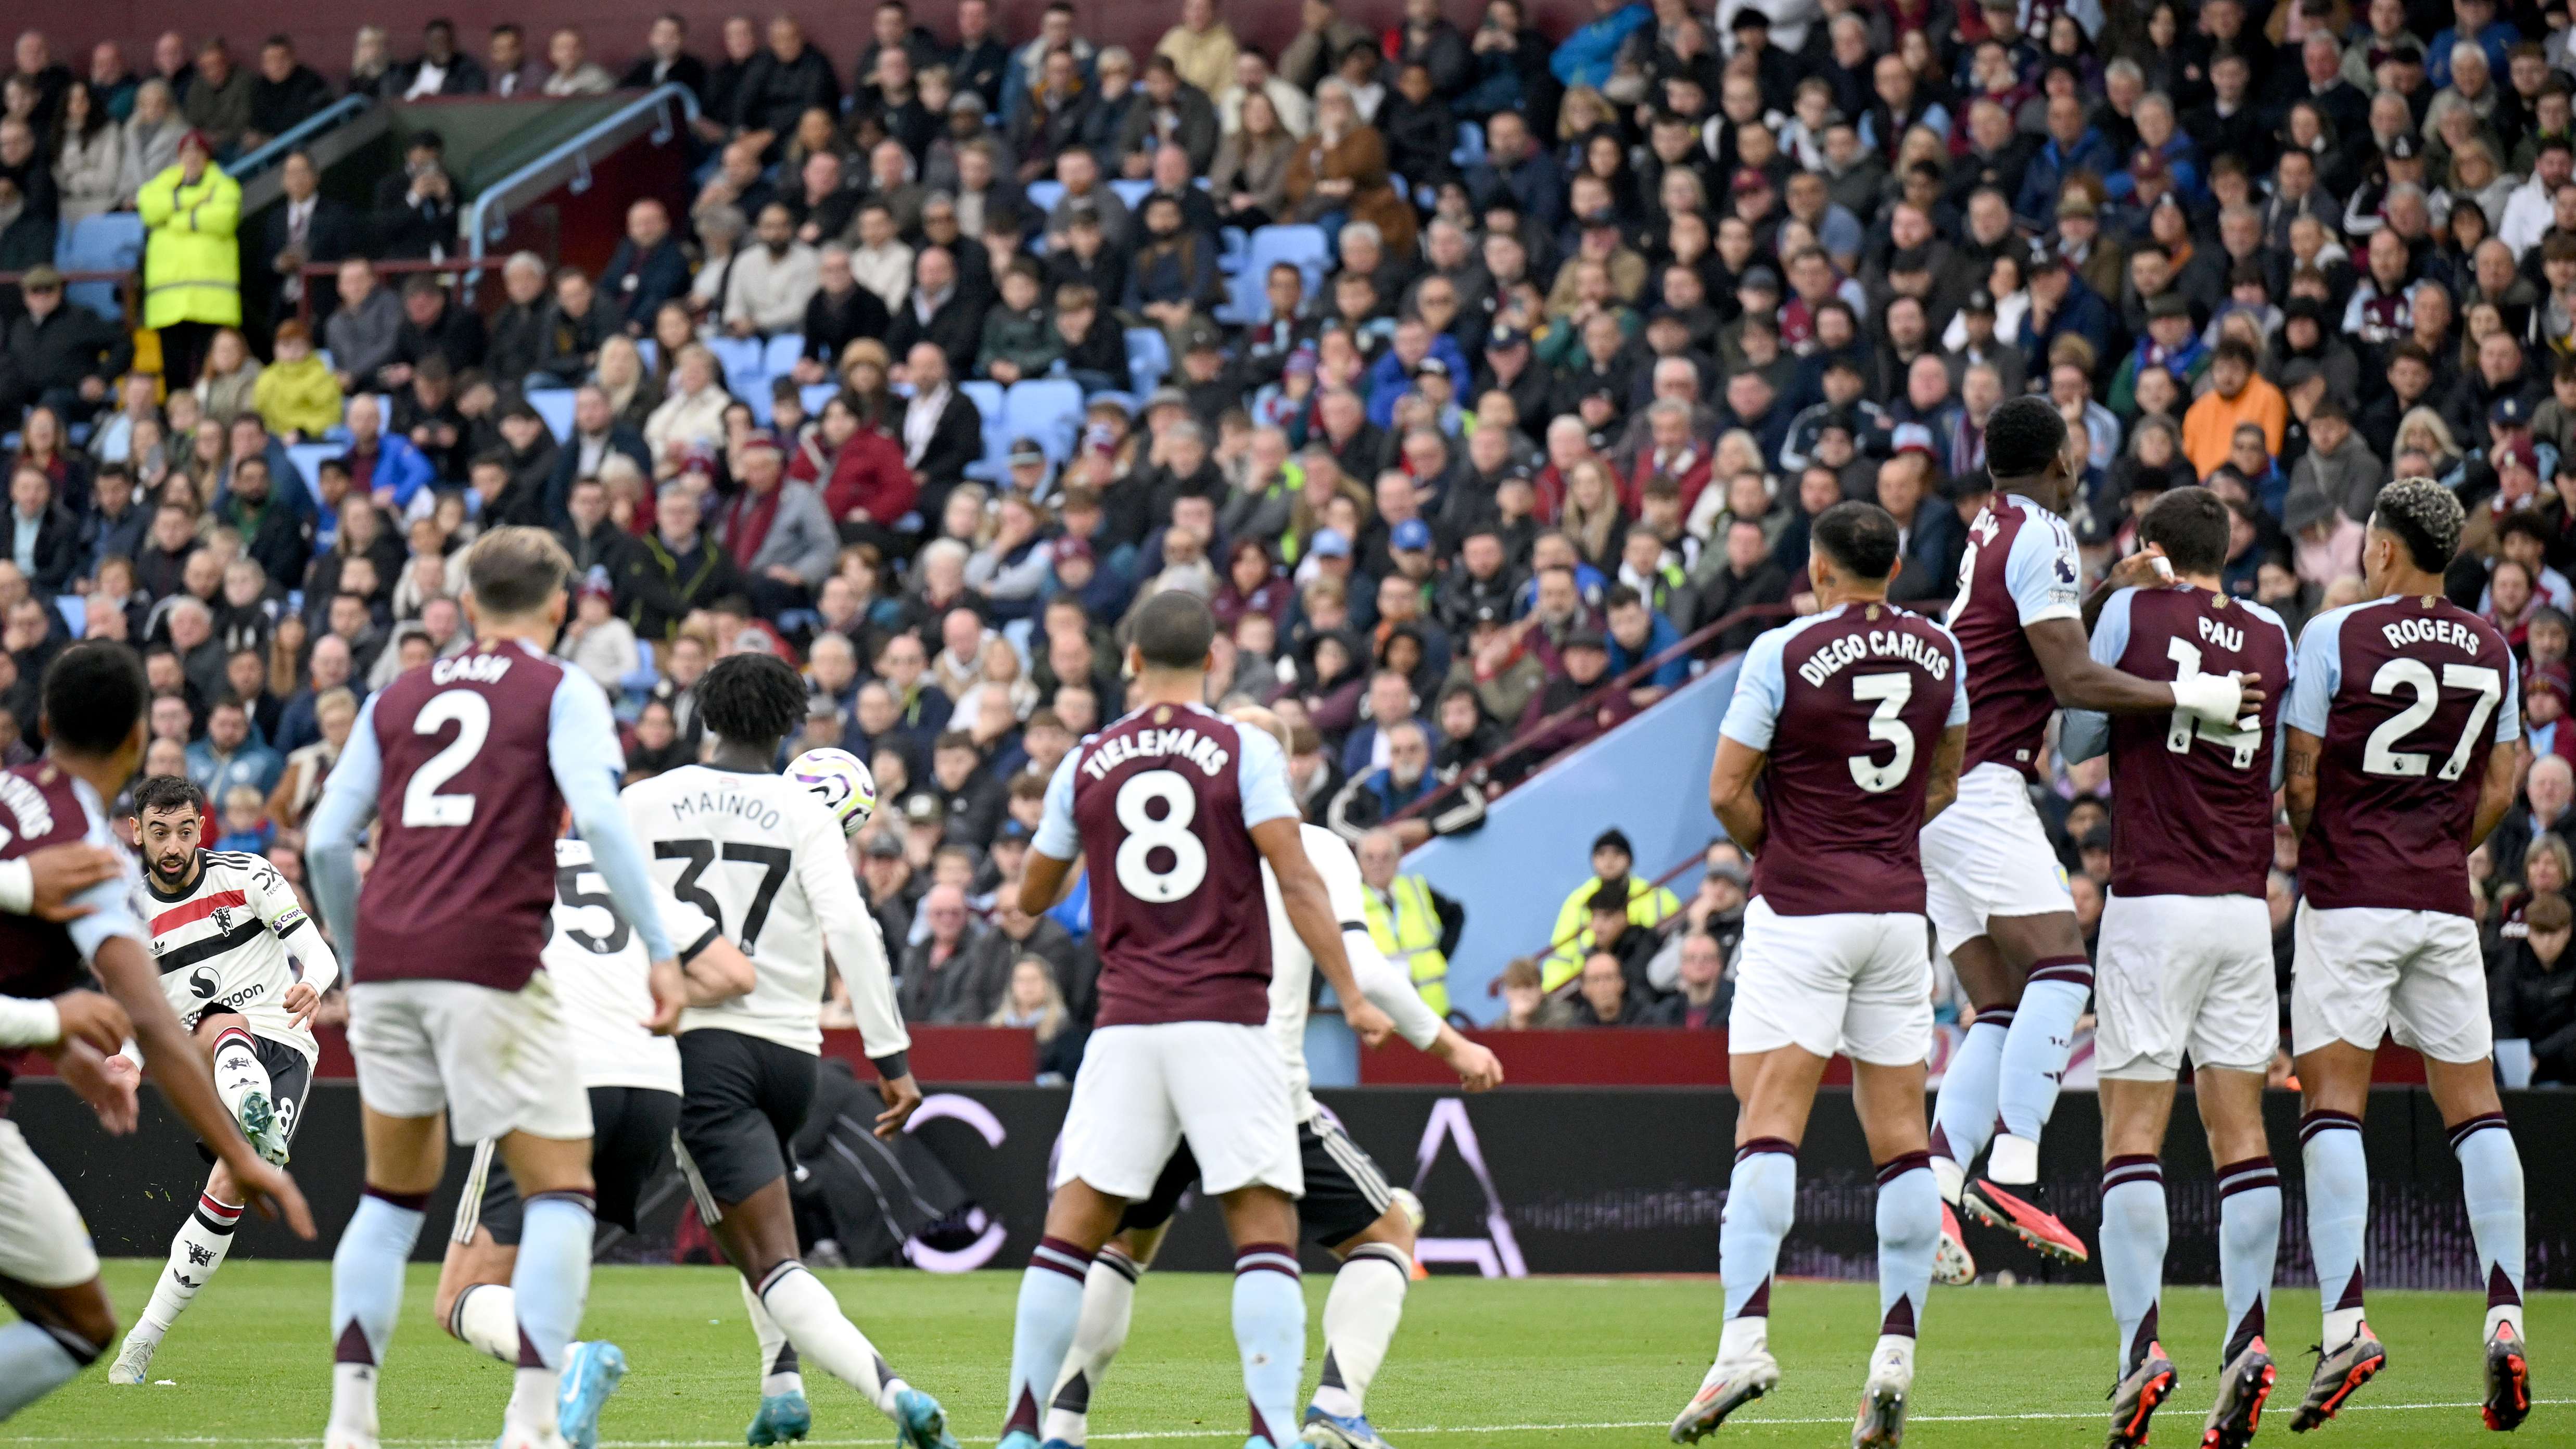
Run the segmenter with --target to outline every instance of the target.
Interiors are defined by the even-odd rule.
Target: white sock
[[[758,1292],[763,1305],[801,1357],[809,1358],[862,1394],[882,1413],[893,1415],[897,1393],[908,1386],[892,1370],[867,1337],[844,1315],[835,1297],[799,1262],[791,1260],[777,1266]]]
[[[747,1280],[737,1279],[758,1344],[761,1393],[764,1398],[803,1393],[801,1366],[797,1351]]]
[[[449,1327],[451,1334],[463,1343],[504,1364],[517,1365],[519,1359],[518,1328],[514,1292],[508,1285],[487,1283],[468,1286],[452,1305]]]
[[[1115,1245],[1102,1247],[1087,1272],[1081,1309],[1073,1337],[1044,1412],[1042,1439],[1078,1446],[1087,1442],[1087,1407],[1129,1334],[1136,1283],[1143,1269]]]
[[[1354,1250],[1338,1271],[1323,1311],[1326,1357],[1313,1405],[1328,1415],[1347,1418],[1363,1415],[1367,1390],[1382,1365],[1400,1321],[1412,1270],[1410,1256],[1389,1244],[1371,1243]]]
[[[220,1267],[230,1247],[243,1207],[219,1202],[211,1194],[201,1193],[200,1201],[174,1237],[168,1259],[148,1303],[128,1337],[128,1343],[139,1339],[156,1345]]]
[[[273,1092],[271,1080],[257,1053],[252,1035],[245,1027],[229,1027],[220,1032],[212,1050],[212,1071],[220,1098],[227,1110],[238,1116],[244,1098],[254,1090],[268,1098]]]

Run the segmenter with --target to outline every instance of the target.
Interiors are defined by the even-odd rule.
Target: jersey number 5
[[[477,798],[471,794],[442,794],[437,791],[467,767],[485,744],[492,720],[489,701],[477,691],[458,689],[434,695],[416,714],[413,729],[417,735],[435,735],[451,722],[459,726],[455,739],[413,771],[404,793],[401,825],[412,828],[462,827],[472,822]]]
[[[2401,687],[2412,693],[2414,702],[2373,729],[2365,744],[2362,767],[2367,774],[2412,778],[2426,775],[2430,761],[2429,754],[2397,751],[2394,746],[2430,720],[2438,708],[2441,687],[2470,692],[2476,696],[2461,736],[2435,775],[2444,782],[2459,780],[2465,771],[2471,750],[2498,706],[2502,693],[2502,678],[2498,669],[2452,663],[2443,665],[2438,686],[2432,666],[2414,658],[2394,658],[2385,663],[2371,681],[2373,695],[2394,695]]]
[[[1115,813],[1126,834],[1114,856],[1115,873],[1121,887],[1137,899],[1157,904],[1173,902],[1194,892],[1206,878],[1208,863],[1205,846],[1189,829],[1195,818],[1198,797],[1174,770],[1152,770],[1132,776],[1122,784],[1115,799]],[[1158,847],[1172,856],[1168,869],[1156,870],[1150,858]],[[1149,802],[1163,800],[1166,811],[1159,820],[1146,813]]]
[[[1900,712],[1910,700],[1915,681],[1907,672],[1854,676],[1851,687],[1855,701],[1877,701],[1867,725],[1870,738],[1893,745],[1894,756],[1886,765],[1877,764],[1872,754],[1852,755],[1846,760],[1854,783],[1865,792],[1882,793],[1895,788],[1908,777],[1917,750],[1913,731],[1900,719]]]

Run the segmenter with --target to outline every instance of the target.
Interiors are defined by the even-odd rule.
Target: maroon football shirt
[[[2302,635],[2288,725],[2322,740],[2315,813],[2299,850],[2304,899],[2320,909],[2368,907],[2471,914],[2466,840],[2493,747],[2519,736],[2516,664],[2503,636],[2486,621],[2438,596],[2405,595],[2334,610],[2311,621]]]
[[[564,671],[560,663],[516,643],[501,642],[406,671],[374,700],[373,730],[383,763],[377,804],[382,839],[359,901],[355,981],[439,978],[516,991],[538,970],[555,885],[554,845],[565,804],[550,768],[549,729],[553,698]]]
[[[0,860],[16,860],[52,846],[77,844],[93,837],[94,822],[71,775],[49,760],[39,760],[0,773]],[[86,962],[67,925],[30,915],[0,912],[0,994],[31,999],[45,999],[88,983]],[[23,1051],[0,1051],[0,1107],[5,1107],[7,1083]],[[105,830],[98,829],[95,839],[105,840]]]
[[[1065,805],[1087,867],[1093,921],[1101,962],[1099,1026],[1205,1021],[1258,1025],[1267,1022],[1271,948],[1258,849],[1248,833],[1247,789],[1285,800],[1284,770],[1276,740],[1199,707],[1158,704],[1130,713],[1088,739],[1061,765],[1037,846],[1051,856],[1070,859],[1056,818]],[[1256,803],[1255,821],[1283,813]]]
[[[1961,773],[1988,762],[2001,763],[2036,781],[2042,768],[2047,725],[2056,707],[2055,696],[2025,632],[2030,625],[2052,619],[2079,619],[2080,567],[2073,537],[2063,520],[2033,500],[2016,494],[1998,494],[1970,527],[1970,543],[1961,563],[1960,586],[1945,621],[1964,651],[1972,714]]]
[[[1764,634],[1748,652],[1721,733],[1767,753],[1765,841],[1755,861],[1752,892],[1778,914],[1923,913],[1926,899],[1918,845],[1934,753],[1945,728],[1964,717],[1959,645],[1941,626],[1900,608],[1882,604],[1849,604]]]
[[[2276,728],[2289,689],[2290,647],[2285,628],[2270,611],[2208,591],[2178,586],[2125,590],[2113,596],[2095,632],[2095,657],[2139,678],[2168,683],[2191,674],[2260,673],[2265,693],[2257,729],[2240,732],[2197,723],[2183,713],[2112,715],[2109,725],[2112,792],[2112,888],[2118,895],[2264,896],[2273,850],[2273,804]]]

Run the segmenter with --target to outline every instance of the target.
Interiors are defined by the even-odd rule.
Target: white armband
[[[2198,674],[2175,680],[2170,686],[2178,708],[2214,725],[2233,726],[2240,712],[2243,700],[2242,684],[2231,675]]]
[[[51,1046],[61,1040],[62,1028],[59,1010],[51,1000],[0,996],[0,1047],[14,1048]]]
[[[30,914],[33,906],[32,864],[28,859],[22,857],[0,862],[0,911],[21,915]]]

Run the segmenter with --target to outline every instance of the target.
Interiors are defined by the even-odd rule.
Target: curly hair
[[[718,660],[699,681],[698,689],[702,718],[707,729],[724,740],[754,746],[773,746],[801,727],[806,714],[807,688],[795,670],[772,653],[739,653]]]
[[[2391,533],[2404,542],[2414,566],[2429,573],[2442,574],[2457,552],[2465,520],[2464,509],[2455,495],[2435,480],[2420,476],[2397,479],[2378,493],[2369,526]]]
[[[2031,477],[2041,474],[2066,445],[2068,426],[2053,404],[2045,397],[2025,396],[2008,399],[1995,407],[1987,421],[1986,440],[1989,470],[1996,479]]]

